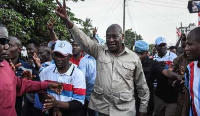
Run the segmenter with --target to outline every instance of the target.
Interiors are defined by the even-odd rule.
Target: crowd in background
[[[121,27],[117,24],[113,24],[108,27],[106,31],[106,40],[101,39],[97,34],[97,27],[93,31],[93,37],[91,38],[78,28],[69,18],[66,9],[65,0],[63,0],[63,6],[60,2],[56,1],[59,6],[56,9],[56,13],[64,23],[63,23],[70,32],[72,37],[71,41],[59,40],[53,28],[55,22],[52,20],[46,24],[47,26],[51,40],[48,44],[44,43],[38,43],[33,39],[29,40],[26,44],[22,45],[21,39],[14,35],[9,35],[5,25],[0,24],[0,76],[2,81],[0,83],[0,115],[3,116],[90,116],[180,116],[200,116],[200,112],[199,108],[200,104],[200,51],[200,27],[193,29],[188,35],[182,34],[175,46],[167,47],[167,39],[163,37],[155,38],[155,45],[150,54],[148,43],[142,40],[135,41],[133,50],[128,49],[124,43],[124,35]],[[22,56],[23,46],[25,46],[27,51],[27,57]]]

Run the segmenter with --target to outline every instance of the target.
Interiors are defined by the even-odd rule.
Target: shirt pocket
[[[111,65],[111,59],[110,58],[100,57],[99,60],[100,62],[99,66],[100,64],[100,69],[104,71],[108,71],[106,70],[111,68],[111,67],[110,63]]]
[[[103,88],[102,88],[98,86],[94,85],[94,90],[93,88],[95,98],[98,99],[103,99]]]
[[[119,98],[114,100],[115,105],[117,109],[122,110],[128,110],[131,108],[129,107],[134,107],[134,101],[132,101],[133,99],[133,94],[131,93],[120,93]]]
[[[123,65],[123,70],[121,70],[122,75],[126,78],[125,79],[129,80],[133,80],[134,76],[133,78],[134,75],[135,65],[133,62],[125,62],[121,65]]]
[[[13,107],[13,106],[15,103],[15,98],[13,98],[13,93],[14,95],[13,91],[14,93],[13,89],[14,91],[13,86],[12,84],[4,84],[4,93],[3,97],[4,95],[3,108],[9,108]],[[15,95],[14,97],[16,97]]]

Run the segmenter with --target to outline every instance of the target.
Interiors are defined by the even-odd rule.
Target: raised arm
[[[47,23],[47,27],[50,33],[51,40],[53,41],[57,41],[58,39],[56,33],[55,33],[53,28],[54,26],[55,20],[51,19],[50,22]]]
[[[98,48],[99,50],[98,44],[96,43],[92,40],[91,40],[89,36],[88,36],[75,25],[73,23],[69,18],[66,10],[66,5],[65,0],[63,0],[63,5],[57,0],[56,1],[59,6],[56,9],[56,13],[64,22],[64,23],[71,33],[73,38],[78,43],[83,47],[86,52],[95,58],[97,58],[98,52]]]

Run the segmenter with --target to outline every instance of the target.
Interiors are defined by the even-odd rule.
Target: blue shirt
[[[79,69],[84,73],[86,80],[86,98],[89,102],[90,98],[90,96],[93,89],[94,84],[96,76],[96,60],[91,56],[87,54],[87,55],[84,56],[81,60],[79,64]]]
[[[104,45],[106,43],[105,40],[104,40],[101,38],[96,34],[95,33],[95,37],[100,45]]]

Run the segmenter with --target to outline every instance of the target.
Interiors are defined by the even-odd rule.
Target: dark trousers
[[[89,108],[88,107],[89,101],[87,100],[85,100],[85,103],[83,107],[83,116],[87,116],[87,114],[90,116],[95,116],[95,111]]]
[[[34,107],[34,104],[31,102],[25,97],[24,98],[25,102],[23,107],[22,108],[22,116],[47,116],[44,111],[43,113],[42,110],[40,110]]]

